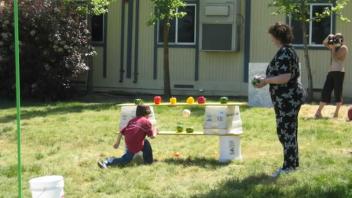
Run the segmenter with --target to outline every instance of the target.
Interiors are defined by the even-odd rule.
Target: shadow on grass
[[[203,168],[211,169],[215,169],[219,168],[224,167],[230,164],[231,163],[221,163],[217,160],[212,158],[190,157],[186,158],[168,158],[161,161],[170,164],[181,165],[185,167],[192,166],[197,166]]]
[[[219,185],[216,189],[213,189],[206,193],[193,196],[191,197],[196,198],[210,198],[219,197],[223,198],[244,197],[283,197],[283,193],[281,192],[280,188],[272,184],[276,184],[276,179],[269,176],[269,175],[262,173],[262,174],[250,176],[243,179],[239,179],[239,178],[227,180]],[[261,186],[258,189],[257,186]]]
[[[321,198],[340,197],[351,197],[351,193],[350,186],[344,183],[337,183],[327,188],[321,187],[325,185],[323,183],[319,184],[301,185],[299,180],[295,178],[288,175],[284,178],[278,180],[267,175],[263,173],[258,175],[250,176],[243,179],[238,178],[226,180],[213,189],[205,193],[200,194],[192,196],[192,198],[215,198],[252,197],[264,198],[271,197],[317,197]]]
[[[77,113],[81,112],[85,110],[100,111],[112,108],[113,107],[117,105],[114,103],[89,104],[88,105],[83,103],[82,104],[64,105],[52,106],[46,107],[42,104],[40,105],[44,108],[41,110],[22,110],[21,113],[21,119],[24,120],[36,117],[43,117],[51,115],[64,114],[73,113]],[[4,123],[11,122],[16,120],[16,114],[10,114],[12,115],[1,116],[0,119],[0,123]]]

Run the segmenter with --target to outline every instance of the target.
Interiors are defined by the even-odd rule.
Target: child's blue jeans
[[[111,157],[106,160],[106,165],[109,166],[125,165],[129,163],[133,158],[135,154],[134,154],[127,149],[125,154],[118,158]],[[143,154],[143,159],[145,164],[149,164],[153,163],[153,157],[152,148],[148,140],[146,138],[144,141],[144,146],[142,150]]]

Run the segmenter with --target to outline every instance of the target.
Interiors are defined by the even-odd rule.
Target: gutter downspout
[[[131,78],[132,74],[132,54],[133,36],[133,14],[134,8],[133,10],[134,5],[134,1],[132,0],[128,0],[128,19],[127,32],[128,30],[127,37],[127,65],[126,72],[127,72],[126,76],[129,80]]]
[[[248,83],[249,61],[250,63],[250,39],[251,33],[250,35],[251,29],[251,0],[246,0],[245,7],[245,34],[244,32],[245,37],[244,48],[244,74],[243,72],[244,78],[244,82]]]
[[[135,30],[135,52],[134,71],[134,79],[133,83],[137,83],[138,81],[138,65],[139,47],[139,19],[140,1],[138,0],[136,0],[136,13]]]
[[[120,62],[120,78],[119,82],[122,83],[124,79],[124,50],[125,46],[124,46],[125,28],[125,1],[122,1],[121,10],[121,36],[120,43],[121,41]]]

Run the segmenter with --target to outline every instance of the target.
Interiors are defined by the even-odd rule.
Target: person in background
[[[291,29],[288,25],[280,23],[276,23],[270,27],[268,31],[271,37],[273,44],[279,49],[269,64],[266,71],[266,77],[259,78],[257,83],[255,84],[256,88],[261,88],[269,84],[269,89],[276,116],[276,125],[278,138],[283,147],[284,161],[282,167],[278,168],[272,175],[272,177],[276,177],[284,173],[288,173],[295,170],[299,166],[298,143],[297,137],[298,123],[298,116],[301,106],[305,99],[304,89],[302,85],[298,80],[300,76],[299,63],[299,59],[291,44],[293,40],[293,34]]]
[[[334,94],[336,106],[335,112],[333,117],[336,118],[338,117],[340,108],[343,102],[343,98],[342,96],[344,79],[345,71],[345,67],[344,63],[346,59],[348,52],[348,47],[344,43],[344,39],[342,33],[338,33],[335,35],[331,34],[326,37],[323,42],[324,46],[330,49],[331,53],[331,62],[329,71],[326,78],[321,96],[321,100],[318,108],[315,114],[315,118],[322,118],[322,110],[326,104],[330,103],[332,91],[334,90]]]
[[[153,138],[157,135],[157,131],[152,125],[148,118],[151,113],[150,107],[145,105],[138,105],[136,109],[136,117],[130,120],[125,128],[122,129],[118,135],[116,141],[113,146],[116,150],[119,147],[122,136],[124,136],[125,142],[127,149],[124,155],[123,154],[120,158],[110,157],[102,161],[98,161],[98,166],[104,169],[110,166],[125,165],[129,163],[133,158],[135,154],[141,151],[143,152],[143,159],[145,164],[149,164],[153,163],[153,154],[151,145],[146,138],[146,136]]]

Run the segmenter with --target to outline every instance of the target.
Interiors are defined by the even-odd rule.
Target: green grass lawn
[[[277,179],[272,179],[268,176],[282,164],[282,149],[276,135],[273,109],[241,106],[241,113],[244,133],[241,139],[243,160],[225,164],[218,163],[218,146],[219,138],[215,136],[159,136],[151,141],[155,158],[159,161],[151,165],[139,165],[135,163],[125,167],[102,170],[97,167],[96,160],[109,156],[120,156],[124,149],[113,150],[112,146],[117,130],[120,110],[118,104],[126,100],[109,101],[103,102],[68,102],[37,104],[25,104],[22,110],[22,148],[23,170],[23,189],[25,197],[30,197],[30,193],[28,181],[32,178],[45,175],[63,175],[65,184],[65,197],[71,198],[132,197],[192,197],[203,198],[228,197],[352,197],[352,123],[345,120],[347,106],[344,106],[339,119],[325,119],[315,120],[311,118],[317,105],[304,105],[300,114],[299,133],[300,169],[294,173],[281,176]],[[14,105],[1,103],[0,111],[0,197],[6,198],[17,197],[17,163],[15,109]],[[158,125],[164,130],[174,130],[177,121],[182,120],[182,107],[156,107]],[[191,123],[197,131],[201,129],[203,117],[202,108],[193,108],[191,118],[187,122]],[[326,116],[332,117],[332,107],[326,107]],[[177,151],[181,156],[174,156]]]

